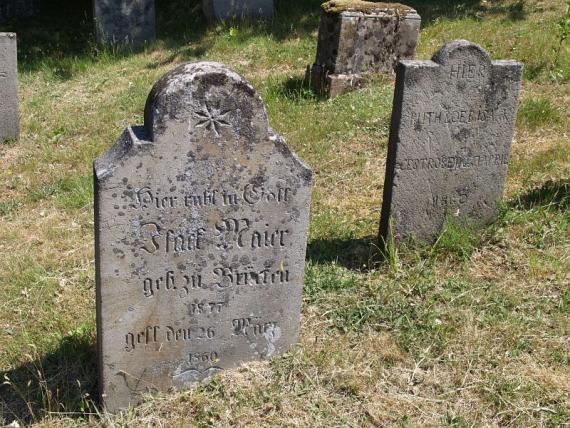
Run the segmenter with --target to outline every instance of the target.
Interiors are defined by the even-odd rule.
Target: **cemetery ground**
[[[329,100],[317,97],[303,80],[306,66],[314,61],[320,1],[279,1],[276,19],[270,26],[233,24],[206,27],[194,1],[157,1],[157,42],[141,53],[124,54],[96,49],[84,2],[66,3],[67,14],[4,29],[19,32],[21,141],[0,145],[0,282],[2,289],[0,309],[0,425],[15,421],[43,426],[101,425],[106,426],[369,426],[561,426],[570,425],[570,40],[563,41],[557,26],[566,8],[563,0],[474,1],[410,1],[423,18],[417,58],[427,59],[445,42],[462,37],[479,44],[495,59],[518,59],[526,66],[504,200],[497,223],[479,232],[450,222],[433,247],[411,242],[388,252],[385,263],[373,264],[372,249],[378,230],[393,89],[392,78],[378,78],[370,87]],[[113,144],[127,125],[142,123],[143,104],[155,80],[181,62],[203,59],[227,63],[252,83],[266,103],[271,126],[286,138],[291,148],[315,170],[300,342],[293,350],[268,362],[252,363],[220,375],[195,390],[149,397],[142,405],[118,415],[105,414],[97,404],[92,160]]]

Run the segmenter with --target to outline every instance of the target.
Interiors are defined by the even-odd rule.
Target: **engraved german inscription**
[[[297,341],[301,306],[312,177],[312,173],[287,146],[284,140],[270,128],[264,103],[248,82],[221,64],[202,62],[181,65],[156,83],[146,102],[144,126],[128,127],[110,150],[95,161],[95,210],[98,348],[102,400],[107,410],[114,411],[137,403],[144,392],[186,389],[226,368],[233,368],[246,361],[267,359],[288,349]]]

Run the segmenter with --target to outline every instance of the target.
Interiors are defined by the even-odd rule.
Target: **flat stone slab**
[[[101,393],[106,407],[112,411],[138,402],[146,392],[188,388],[225,368],[234,367],[245,361],[267,359],[286,350],[298,341],[298,335],[312,178],[312,171],[290,151],[283,139],[270,128],[263,102],[252,86],[236,73],[217,63],[201,62],[181,65],[156,82],[147,100],[144,127],[129,127],[110,150],[95,161],[95,208],[97,295],[97,319]]]
[[[316,60],[311,70],[311,80],[314,88],[319,92],[334,96],[333,92],[341,93],[361,85],[352,85],[355,80],[365,81],[365,74],[374,73],[393,73],[399,59],[414,59],[421,21],[420,17],[414,9],[398,3],[379,3],[349,0],[333,0],[323,4],[319,30]],[[338,86],[346,82],[343,89],[339,91]],[[355,76],[355,79],[346,78],[342,76]],[[336,87],[336,91],[330,90]]]
[[[247,19],[258,19],[269,20],[273,18],[274,14],[274,0],[202,0],[202,6],[204,13],[209,21],[225,20],[232,19],[242,20]]]
[[[135,49],[149,43],[152,43],[155,39],[155,4],[154,0],[94,0],[94,14],[97,40],[100,45],[104,45],[122,48],[131,48]]]
[[[456,40],[445,45],[436,53],[431,61],[403,61],[398,65],[392,117],[380,231],[381,242],[387,242],[392,232],[396,243],[412,236],[421,241],[434,242],[441,232],[447,219],[477,226],[489,225],[496,219],[496,204],[502,197],[510,153],[522,74],[522,64],[515,61],[491,61],[487,52],[477,45],[464,40]]]
[[[15,140],[19,139],[19,109],[18,86],[17,61],[17,38],[15,33],[0,33],[0,143],[9,140]]]

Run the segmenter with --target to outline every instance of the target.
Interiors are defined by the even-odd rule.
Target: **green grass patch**
[[[547,124],[554,124],[560,122],[560,113],[558,109],[548,97],[541,97],[539,98],[528,98],[524,100],[519,108],[517,116],[517,122],[519,125],[534,129]]]

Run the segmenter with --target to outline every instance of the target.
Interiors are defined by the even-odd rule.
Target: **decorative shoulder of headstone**
[[[298,335],[312,179],[312,171],[290,151],[284,140],[269,127],[264,104],[252,86],[235,72],[218,63],[202,62],[181,65],[156,83],[147,100],[144,127],[129,127],[115,145],[94,163],[98,342],[101,393],[106,407],[111,411],[136,403],[145,392],[187,388],[225,368],[230,368],[249,360],[266,359],[286,350],[298,341]]]
[[[274,12],[274,0],[202,0],[202,8],[205,15],[209,21],[228,20],[269,20],[273,18]]]
[[[312,86],[320,93],[333,97],[363,86],[372,73],[393,73],[395,67],[400,59],[414,59],[421,18],[413,8],[397,3],[378,3],[355,0],[330,0],[322,5],[322,12],[319,30],[316,60],[309,72]]]
[[[459,222],[475,227],[492,223],[496,217],[496,205],[503,193],[513,134],[523,65],[515,61],[492,61],[487,52],[477,45],[464,40],[456,40],[445,45],[436,53],[431,61],[403,61],[398,65],[389,143],[380,232],[380,245],[393,240],[397,243],[412,236],[420,241],[435,242],[447,221]]]
[[[9,140],[17,140],[19,137],[19,109],[18,86],[17,61],[17,38],[15,33],[0,33],[0,143]]]

